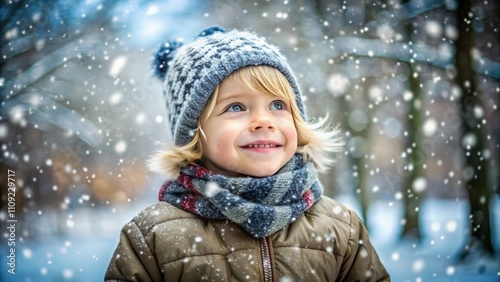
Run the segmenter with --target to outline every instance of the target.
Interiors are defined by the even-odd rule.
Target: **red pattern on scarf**
[[[202,178],[207,174],[211,174],[211,172],[207,169],[203,167],[199,166],[193,166],[193,170],[194,169],[196,173],[196,177],[198,178]]]
[[[308,210],[312,205],[314,201],[313,194],[311,190],[307,190],[302,196],[302,197],[306,202],[307,206],[306,210]]]
[[[199,193],[194,189],[192,182],[192,178],[188,176],[181,174],[177,179],[181,185],[188,189],[190,191],[195,193]]]
[[[163,200],[163,196],[166,190],[171,183],[173,181],[168,181],[166,182],[162,185],[160,190],[158,194],[158,198],[160,202],[161,201]]]
[[[195,214],[198,214],[196,210],[196,202],[200,196],[198,191],[194,187],[192,182],[192,178],[186,175],[180,174],[177,179],[180,184],[190,191],[195,193],[186,195],[186,197],[182,200],[180,204],[183,209],[187,211],[191,212]],[[210,174],[210,171],[200,166],[192,166],[193,170],[195,170],[197,178],[203,178],[206,174]],[[161,201],[166,190],[172,181],[167,181],[161,188],[159,194],[159,200]]]
[[[191,194],[189,194],[182,200],[181,205],[182,209],[186,211],[188,211],[194,214],[198,214],[197,210],[196,212],[196,208],[195,204],[199,197],[199,195]]]

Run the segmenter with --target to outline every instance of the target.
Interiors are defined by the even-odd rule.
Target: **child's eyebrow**
[[[217,99],[216,103],[220,103],[224,102],[228,100],[240,99],[246,96],[248,96],[249,95],[245,93],[241,93],[237,92],[239,93],[229,94],[229,95],[222,98],[218,97],[221,99]]]

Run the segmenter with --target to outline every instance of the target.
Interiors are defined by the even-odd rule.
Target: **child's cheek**
[[[288,120],[284,121],[280,121],[278,124],[280,130],[288,132],[292,134],[297,134],[297,129],[296,131],[295,123],[292,121],[294,120]]]

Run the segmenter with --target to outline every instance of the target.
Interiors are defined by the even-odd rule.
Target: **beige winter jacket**
[[[158,203],[144,210],[123,228],[118,246],[112,258],[105,276],[106,281],[308,281],[391,281],[369,239],[366,229],[355,214],[336,201],[323,196],[312,208],[286,228],[268,237],[260,239],[247,234],[242,228],[232,222],[208,220],[179,209],[165,202]]]

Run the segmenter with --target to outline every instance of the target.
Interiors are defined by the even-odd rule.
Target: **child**
[[[144,210],[122,229],[120,240],[104,277],[108,281],[391,281],[369,239],[366,229],[355,214],[336,201],[322,195],[322,188],[317,178],[317,170],[323,170],[332,162],[328,154],[339,149],[338,132],[330,129],[322,123],[309,123],[296,80],[287,62],[277,49],[252,33],[233,30],[228,32],[218,28],[211,28],[201,33],[195,41],[185,45],[176,41],[165,44],[157,53],[153,65],[156,74],[163,82],[174,146],[158,155],[153,165],[171,179],[162,186],[159,193],[160,202]]]

